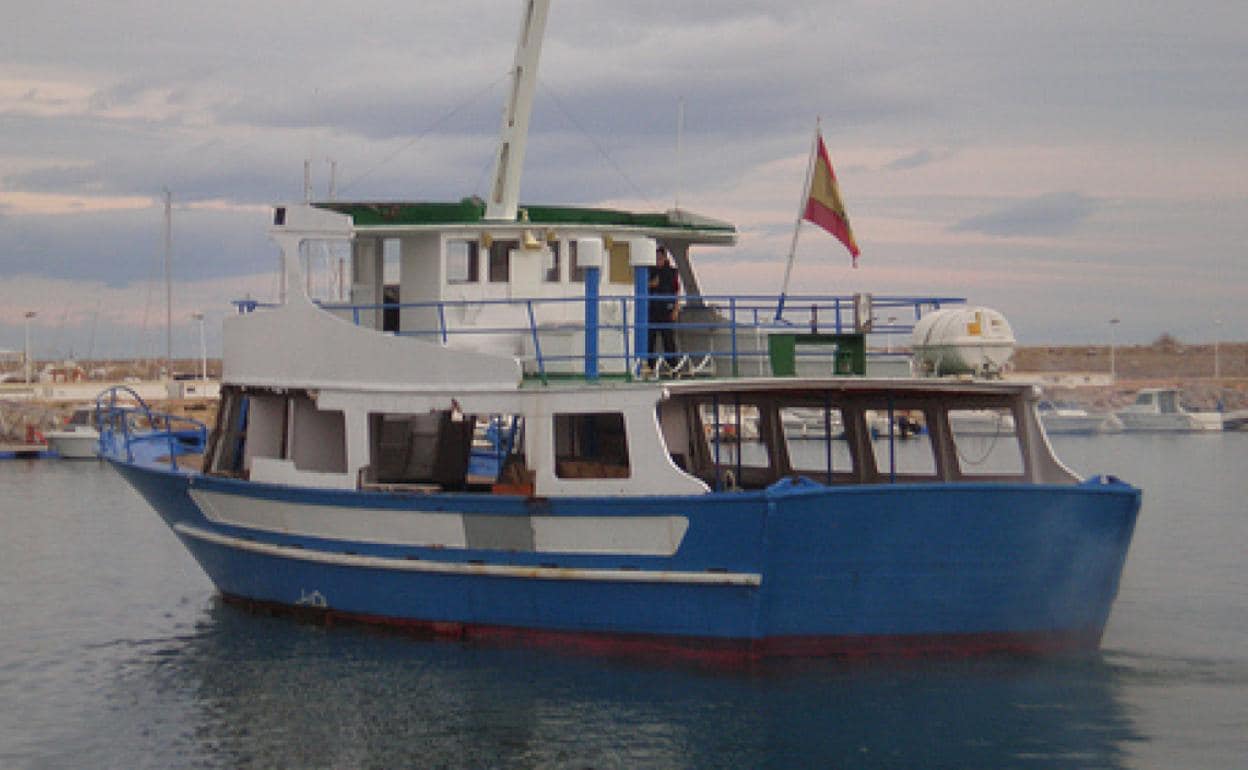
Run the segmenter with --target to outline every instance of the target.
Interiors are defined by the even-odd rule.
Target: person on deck
[[[670,325],[676,322],[679,313],[678,296],[680,289],[679,272],[672,262],[666,248],[659,245],[656,254],[656,266],[649,268],[648,285],[650,297],[648,308],[648,335],[649,367],[656,372],[657,342],[662,337],[664,357],[667,367],[674,371],[678,365],[678,358],[674,328]]]

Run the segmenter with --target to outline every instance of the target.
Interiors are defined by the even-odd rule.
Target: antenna
[[[680,210],[680,197],[683,178],[683,140],[685,117],[685,99],[682,95],[678,101],[677,124],[676,165],[675,196],[674,208],[678,211]]]

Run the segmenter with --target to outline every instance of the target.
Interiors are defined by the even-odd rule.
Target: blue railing
[[[654,323],[636,313],[638,304],[673,299],[665,296],[603,295],[588,307],[585,297],[486,299],[356,305],[318,302],[323,309],[351,319],[356,325],[380,325],[383,313],[407,311],[423,315],[423,328],[394,330],[395,334],[451,344],[452,340],[475,336],[514,335],[527,339],[532,347],[531,360],[543,381],[558,364],[585,362],[579,373],[596,372],[598,361],[623,361],[622,372],[632,377],[650,357],[647,337],[651,331],[675,330],[684,340],[725,341],[727,350],[685,345],[677,354],[695,360],[718,359],[727,362],[736,377],[747,363],[767,358],[767,347],[755,344],[763,335],[775,333],[804,333],[841,334],[856,331],[854,296],[815,295],[707,295],[686,298],[679,321]],[[924,314],[948,304],[964,304],[965,298],[938,296],[874,296],[871,303],[872,321],[870,333],[882,335],[908,334]],[[586,330],[585,317],[598,329],[581,352],[554,352],[550,337],[561,332]],[[512,309],[489,317],[510,316],[496,323],[454,322],[455,315],[481,314],[491,308]],[[274,306],[251,300],[235,301],[240,314]],[[569,304],[592,312],[541,312]],[[601,344],[615,335],[620,342],[614,348]],[[574,320],[542,319],[543,315],[571,316]],[[872,355],[888,355],[876,350]]]
[[[208,429],[204,423],[193,418],[153,410],[135,390],[125,386],[114,386],[100,393],[96,399],[94,418],[99,437],[99,456],[131,462],[153,463],[161,449],[166,449],[171,470],[177,470],[177,456],[203,452],[207,442]]]

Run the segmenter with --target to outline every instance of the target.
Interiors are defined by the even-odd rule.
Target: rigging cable
[[[575,128],[585,136],[599,153],[612,167],[619,176],[632,188],[636,195],[650,206],[656,209],[661,209],[633,180],[629,175],[611,156],[602,146],[576,119],[571,112],[564,105],[562,101],[554,90],[539,81],[539,86],[551,97],[557,107]]]
[[[342,194],[373,173],[383,166],[388,164],[398,156],[417,144],[456,115],[474,103],[504,80],[511,76],[512,72],[509,68],[503,75],[475,93],[428,126],[416,136],[363,172],[338,188],[338,195]]]

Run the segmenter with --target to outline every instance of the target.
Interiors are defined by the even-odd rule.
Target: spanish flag
[[[836,177],[821,135],[817,133],[817,155],[811,176],[808,197],[803,218],[820,226],[840,240],[851,253],[855,268],[860,252],[851,228],[839,190]]]

